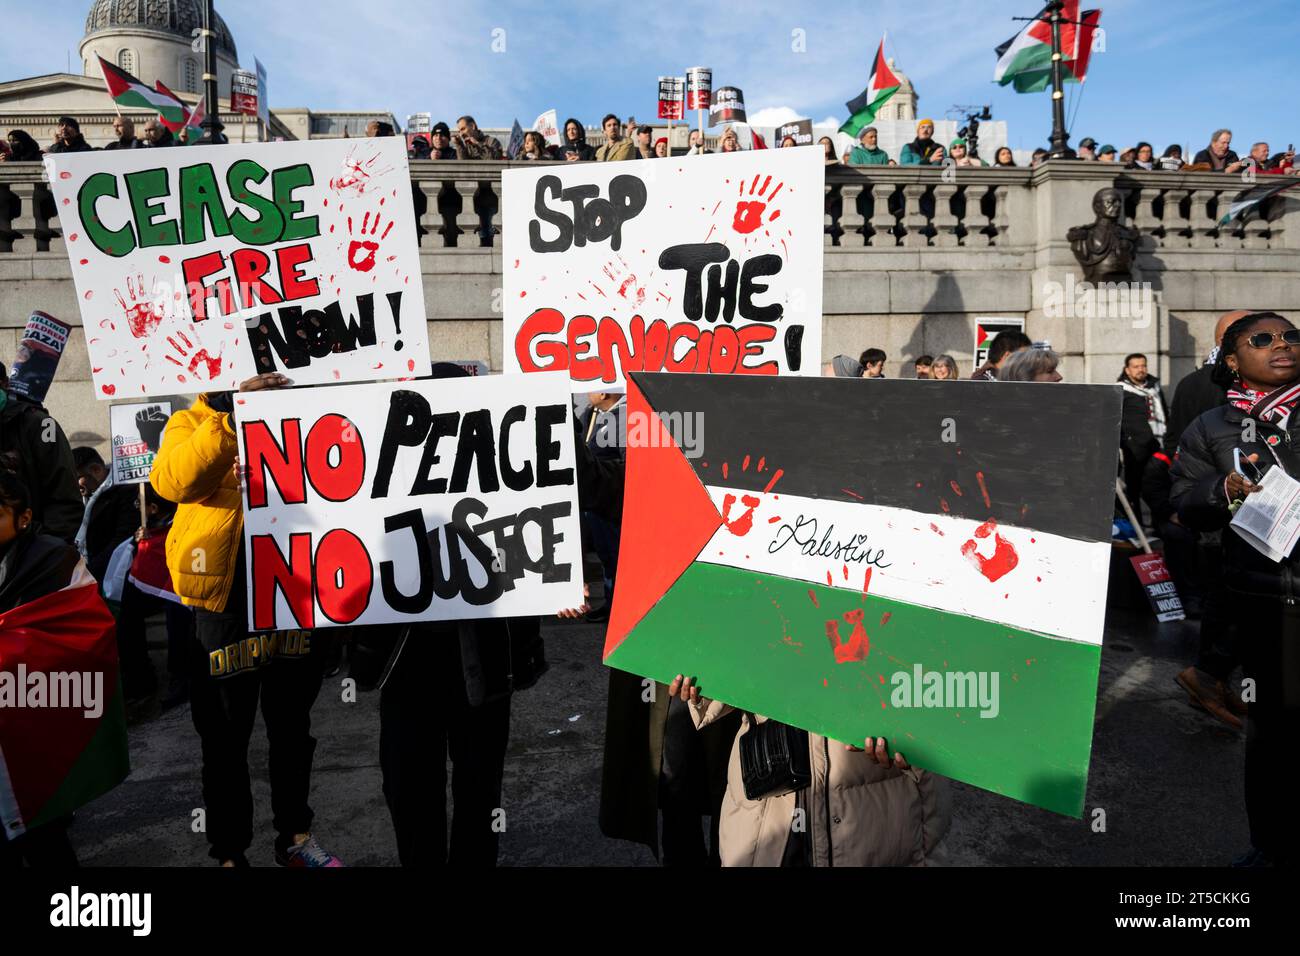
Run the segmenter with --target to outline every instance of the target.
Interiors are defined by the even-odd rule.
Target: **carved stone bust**
[[[1075,256],[1083,270],[1085,280],[1095,283],[1109,281],[1127,281],[1131,279],[1138,238],[1137,230],[1122,223],[1123,201],[1120,192],[1116,188],[1107,187],[1097,191],[1091,204],[1097,219],[1090,225],[1075,226],[1069,229],[1067,236]]]

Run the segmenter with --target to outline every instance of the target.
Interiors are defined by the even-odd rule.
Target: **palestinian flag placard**
[[[132,108],[140,108],[155,111],[168,126],[174,130],[179,126],[183,126],[189,114],[183,103],[173,95],[149,87],[131,74],[108,62],[101,56],[97,56],[109,94],[117,105]]]
[[[82,559],[73,549],[42,546],[40,538],[31,547],[17,580],[6,583],[11,592],[42,595],[0,612],[0,826],[10,838],[68,814],[116,786],[129,770],[125,716],[120,683],[114,621]]]
[[[881,735],[919,767],[1065,814],[1081,816],[1089,761],[1105,605],[1121,399],[1117,387],[1057,384],[803,379],[633,373],[628,384],[628,461],[618,580],[603,659],[611,666],[667,683],[678,673],[696,676],[704,695],[847,743]],[[699,457],[687,458],[679,441],[687,422],[701,440]]]
[[[838,131],[856,138],[861,130],[873,122],[880,109],[899,88],[901,84],[890,68],[884,56],[882,39],[873,62],[873,67],[865,89],[855,98],[845,104],[851,114],[849,118]]]

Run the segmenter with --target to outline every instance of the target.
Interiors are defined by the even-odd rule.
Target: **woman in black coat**
[[[1204,413],[1184,431],[1172,470],[1172,501],[1183,523],[1197,531],[1227,529],[1234,516],[1233,504],[1259,492],[1259,485],[1236,469],[1234,450],[1265,472],[1279,467],[1289,476],[1300,476],[1300,417],[1295,413],[1300,397],[1300,330],[1279,314],[1253,313],[1234,322],[1224,333],[1215,376],[1227,389],[1227,404]],[[1240,652],[1247,681],[1242,691],[1250,706],[1244,783],[1253,850],[1238,862],[1242,865],[1287,864],[1297,862],[1297,827],[1290,770],[1291,751],[1300,720],[1300,564],[1296,548],[1280,561],[1271,560],[1231,529],[1223,534],[1223,579],[1238,626]]]

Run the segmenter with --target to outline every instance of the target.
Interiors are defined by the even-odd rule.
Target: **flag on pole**
[[[1041,92],[1051,87],[1052,31],[1049,8],[1045,6],[1039,14],[1017,34],[996,48],[998,59],[993,80],[1003,86],[1010,84],[1020,93]],[[1066,0],[1062,9],[1061,40],[1063,81],[1076,83],[1085,80],[1093,40],[1101,14],[1101,9],[1079,12],[1079,0]]]
[[[111,64],[99,56],[99,62],[109,94],[116,104],[127,107],[148,109],[158,112],[164,124],[174,131],[183,126],[188,112],[182,102],[171,94],[151,89],[138,79],[125,71]]]
[[[159,80],[155,84],[157,93],[168,98],[178,106],[182,113],[178,120],[174,120],[165,115],[160,115],[160,122],[172,132],[183,144],[185,141],[184,132],[191,116],[190,110],[183,101]]]
[[[201,124],[205,116],[205,99],[201,96],[190,114],[182,133],[183,144],[187,145],[196,141],[202,136]]]
[[[524,140],[524,131],[516,117],[513,124],[511,134],[505,151],[507,158],[512,160],[517,158],[522,149]]]
[[[849,119],[841,126],[839,131],[856,138],[861,130],[873,122],[880,109],[897,90],[901,84],[886,62],[883,50],[884,37],[882,37],[867,86],[860,95],[846,104],[850,114]]]

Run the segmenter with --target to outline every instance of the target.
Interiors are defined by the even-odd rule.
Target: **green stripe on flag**
[[[697,677],[702,693],[753,712],[793,723],[836,740],[858,744],[867,736],[885,736],[913,765],[1076,818],[1082,815],[1092,736],[1101,646],[1064,640],[950,612],[781,577],[758,576],[749,570],[694,562],[605,661],[613,667],[668,683],[679,672]],[[982,717],[980,702],[968,699],[960,706],[894,706],[900,702],[925,702],[921,692],[933,672],[955,691],[972,687],[956,675],[984,673],[986,691],[997,674],[996,716]],[[834,620],[842,644],[850,641],[857,611],[870,643],[865,659],[836,662],[827,624]],[[704,631],[700,621],[727,622]],[[910,691],[920,665],[922,686]]]
[[[53,795],[26,825],[29,830],[67,815],[117,786],[130,772],[124,699],[119,676],[114,693],[107,703],[94,734]]]
[[[899,86],[882,88],[866,108],[854,114],[840,127],[839,132],[845,133],[856,138],[862,129],[871,124],[875,119],[880,109],[889,98],[898,90]]]

